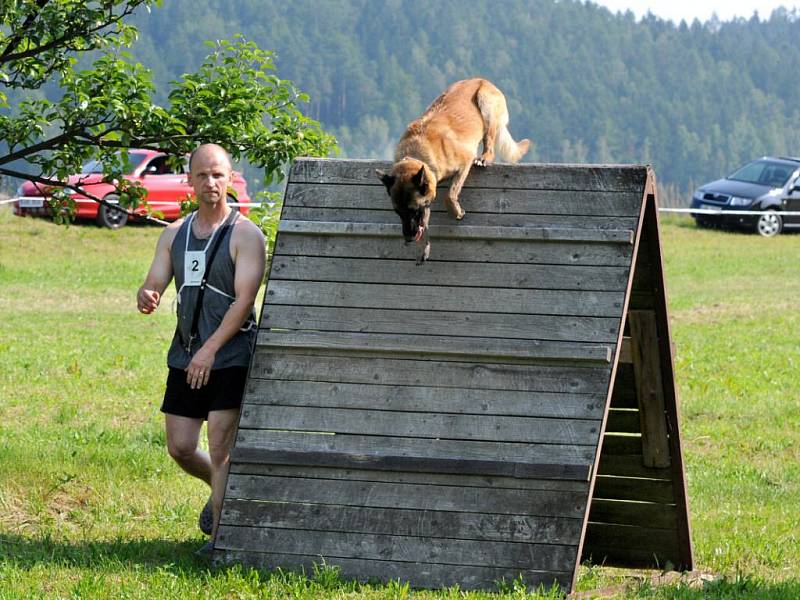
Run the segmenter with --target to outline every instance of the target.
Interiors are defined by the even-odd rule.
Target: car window
[[[142,173],[160,175],[171,174],[175,174],[175,170],[169,166],[168,157],[164,155],[165,156],[158,156],[154,158],[148,163]]]
[[[782,187],[785,185],[793,171],[791,166],[775,162],[760,160],[747,164],[732,174],[727,178],[732,180],[763,185],[771,187]]]
[[[126,174],[132,173],[142,162],[147,155],[142,153],[129,152],[128,155],[129,168],[126,172]],[[97,173],[103,173],[103,167],[101,162],[96,160],[92,160],[83,165],[81,172],[84,174]]]

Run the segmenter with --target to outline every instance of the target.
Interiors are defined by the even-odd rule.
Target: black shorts
[[[207,384],[199,389],[191,389],[186,380],[186,372],[182,369],[170,367],[169,371],[164,399],[161,408],[162,412],[175,415],[193,418],[207,419],[209,411],[232,409],[238,409],[241,405],[247,378],[248,368],[239,366],[212,370]]]

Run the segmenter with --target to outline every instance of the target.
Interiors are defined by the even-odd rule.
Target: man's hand
[[[137,306],[140,313],[147,314],[151,314],[159,305],[161,297],[160,293],[156,290],[145,289],[143,285],[137,292]]]
[[[193,357],[186,369],[187,377],[187,384],[193,389],[198,389],[208,383],[211,371],[213,366],[216,353],[204,345],[197,352]]]

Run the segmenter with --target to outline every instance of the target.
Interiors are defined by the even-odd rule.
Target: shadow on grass
[[[179,573],[183,576],[202,578],[212,572],[217,576],[229,571],[239,577],[246,573],[260,573],[263,581],[272,580],[277,582],[281,589],[291,590],[296,588],[311,591],[335,590],[341,592],[355,593],[364,586],[355,581],[341,579],[334,567],[315,568],[313,573],[302,574],[279,570],[271,572],[238,564],[211,567],[209,560],[196,557],[195,552],[203,541],[127,540],[76,542],[63,542],[45,538],[35,539],[0,533],[0,569],[4,564],[26,569],[41,565],[108,571],[132,567],[154,571]],[[678,600],[797,600],[800,596],[800,578],[776,582],[743,575],[734,578],[708,582],[700,588],[682,583],[666,585],[645,585],[628,587],[627,597]],[[500,589],[500,596],[508,594],[516,596],[512,589]],[[537,597],[557,597],[557,593],[553,591]],[[399,582],[389,582],[390,589]],[[591,594],[591,590],[583,590],[583,594]],[[371,585],[383,586],[372,580]]]
[[[311,571],[275,569],[268,570],[237,563],[212,566],[209,559],[196,556],[195,552],[204,541],[134,540],[123,540],[76,542],[62,542],[47,538],[35,539],[0,533],[0,573],[4,567],[27,569],[43,566],[50,570],[60,568],[82,570],[115,577],[119,574],[123,585],[128,583],[123,572],[128,570],[161,575],[167,573],[190,585],[214,586],[213,582],[220,582],[224,589],[240,586],[241,590],[264,588],[281,596],[301,598],[314,597],[329,592],[340,594],[356,594],[370,583],[340,578],[338,568],[323,564],[314,566]],[[378,586],[407,591],[408,586],[393,581]]]
[[[186,572],[206,572],[211,568],[209,559],[196,556],[195,552],[202,546],[204,540],[179,541],[143,539],[134,540],[122,539],[102,541],[71,542],[54,540],[50,537],[32,538],[6,534],[0,534],[0,567],[4,563],[13,564],[23,568],[29,568],[39,564],[58,565],[81,568],[107,568],[135,566],[146,569],[161,570],[177,567]]]

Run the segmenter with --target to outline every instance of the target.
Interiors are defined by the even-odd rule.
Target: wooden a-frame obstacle
[[[268,568],[309,568],[321,563],[338,566],[343,577],[407,580],[414,587],[494,588],[499,580],[521,577],[531,586],[557,584],[571,591],[580,561],[617,566],[692,569],[693,562],[653,174],[646,166],[515,165],[473,169],[460,198],[467,214],[461,223],[450,219],[437,199],[431,223],[432,254],[425,266],[415,266],[416,247],[402,244],[399,221],[374,170],[391,166],[377,161],[299,160],[291,169],[254,355],[235,444],[214,553],[215,564],[238,562]]]

